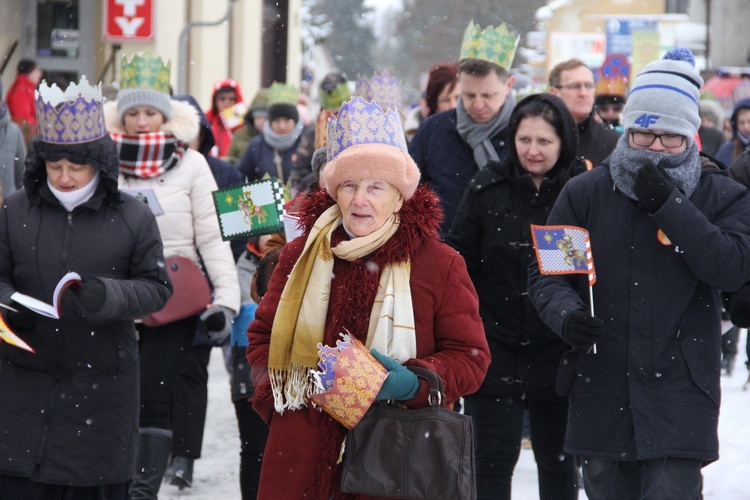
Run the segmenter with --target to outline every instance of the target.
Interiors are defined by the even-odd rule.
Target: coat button
[[[564,364],[562,365],[566,365],[568,364],[568,360],[567,359],[563,359],[562,363]]]
[[[679,197],[675,199],[676,203],[680,204],[682,202],[681,197],[680,199]]]

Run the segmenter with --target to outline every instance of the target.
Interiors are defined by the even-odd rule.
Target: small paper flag
[[[221,189],[213,192],[213,195],[222,235],[224,241],[266,234],[272,234],[284,231],[283,217],[285,213],[284,202],[284,188],[277,178],[269,178],[238,186]]]
[[[589,278],[589,285],[593,285],[596,281],[596,277],[591,249],[589,234],[586,229],[574,226],[540,226],[531,224],[533,240],[540,271],[540,273],[549,275],[562,274],[587,274]]]

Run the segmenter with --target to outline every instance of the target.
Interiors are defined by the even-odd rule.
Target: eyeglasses
[[[574,83],[563,85],[559,85],[554,88],[560,89],[576,91],[583,89],[587,91],[593,91],[595,88],[595,84],[591,82],[582,83]]]
[[[683,146],[686,137],[678,134],[656,134],[648,132],[636,131],[630,131],[631,137],[634,144],[647,147],[651,146],[658,137],[663,147],[668,148],[677,148]]]

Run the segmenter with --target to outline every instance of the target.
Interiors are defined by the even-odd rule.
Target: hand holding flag
[[[580,227],[559,225],[547,226],[532,225],[531,228],[533,241],[540,273],[549,275],[568,274],[587,274],[589,279],[590,305],[591,316],[594,320],[593,285],[596,281],[596,277],[588,230]],[[596,354],[596,347],[594,343],[593,348]]]

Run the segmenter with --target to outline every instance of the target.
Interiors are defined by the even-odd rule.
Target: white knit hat
[[[623,125],[626,132],[633,128],[662,130],[666,132],[682,135],[688,138],[688,144],[692,144],[701,122],[699,111],[700,89],[704,82],[695,68],[695,60],[691,50],[678,48],[667,52],[663,59],[647,64],[635,79],[624,109]]]

